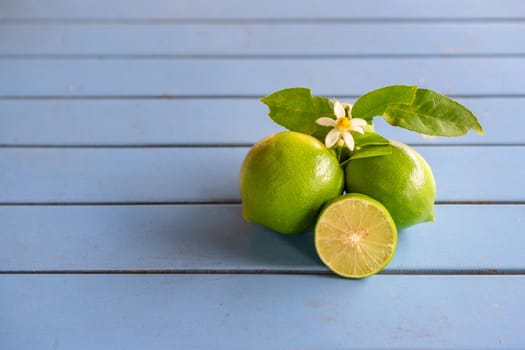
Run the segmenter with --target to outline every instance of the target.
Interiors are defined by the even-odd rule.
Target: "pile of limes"
[[[315,229],[315,246],[321,260],[334,272],[345,277],[360,278],[372,275],[382,270],[393,257],[397,242],[397,230],[434,219],[435,182],[431,169],[422,156],[409,146],[395,141],[390,142],[392,153],[376,157],[352,159],[341,167],[334,151],[328,148],[316,138],[299,132],[287,131],[268,136],[253,146],[247,155],[242,165],[239,178],[243,215],[247,221],[263,225],[280,233],[289,234],[301,233]]]

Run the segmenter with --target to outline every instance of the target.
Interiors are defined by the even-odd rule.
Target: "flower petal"
[[[329,126],[334,127],[336,126],[336,122],[334,119],[326,117],[321,117],[322,118],[318,118],[316,121],[317,124],[323,126]]]
[[[325,142],[326,147],[330,148],[334,146],[337,142],[340,137],[341,132],[337,129],[335,128],[333,129],[326,135]]]
[[[342,135],[346,145],[350,150],[351,151],[353,151],[355,145],[354,140],[350,132],[343,132]]]
[[[369,124],[363,119],[359,118],[351,118],[350,121],[352,127],[364,127]]]
[[[350,131],[351,130],[357,132],[361,134],[364,134],[364,129],[361,127],[351,127]]]
[[[346,115],[345,109],[339,101],[336,101],[334,104],[334,113],[337,118],[345,117]]]

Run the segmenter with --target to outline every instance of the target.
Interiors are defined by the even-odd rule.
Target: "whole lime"
[[[263,225],[273,230],[283,233],[300,233],[313,229],[317,216],[324,204],[342,193],[344,180],[344,173],[332,151],[326,148],[324,144],[315,138],[308,135],[296,132],[282,132],[268,136],[253,146],[245,157],[241,167],[239,181],[243,214],[245,220]]]
[[[390,213],[399,230],[422,222],[434,220],[434,204],[436,193],[436,187],[434,178],[431,168],[425,160],[417,151],[405,144],[395,141],[391,141],[392,153],[388,155],[351,160],[345,168],[346,192],[356,192],[368,195],[382,203]]]

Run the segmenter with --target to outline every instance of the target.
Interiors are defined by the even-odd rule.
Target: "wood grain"
[[[65,272],[112,272],[160,272],[185,273],[189,272],[212,273],[222,272],[235,273],[297,273],[328,274],[327,270],[316,256],[312,234],[291,236],[281,235],[257,225],[247,223],[242,218],[240,205],[146,205],[112,206],[0,206],[0,268],[0,272],[40,272],[44,271]],[[525,269],[525,248],[521,243],[523,232],[514,228],[521,226],[525,214],[525,205],[437,205],[435,222],[418,225],[400,232],[396,255],[384,272],[391,274],[459,274],[523,273]]]
[[[397,0],[391,1],[377,0],[361,1],[329,0],[321,2],[310,0],[298,2],[291,0],[284,0],[273,6],[264,0],[250,1],[250,6],[241,0],[225,0],[218,2],[211,0],[140,0],[136,1],[114,0],[110,9],[105,0],[94,0],[87,2],[79,0],[48,0],[45,7],[37,0],[3,0],[0,9],[0,19],[57,19],[68,20],[91,19],[168,19],[172,20],[205,19],[213,20],[224,19],[391,19],[403,18],[414,19],[462,19],[466,18],[491,19],[519,19],[525,17],[525,11],[520,0],[449,0],[422,3],[416,0]]]
[[[524,327],[525,301],[522,294],[525,284],[525,276],[376,276],[364,281],[351,281],[329,276],[254,275],[2,275],[0,279],[3,297],[7,300],[2,306],[0,335],[4,346],[12,350],[35,348],[73,348],[78,350],[100,348],[142,349],[152,347],[156,349],[188,348],[195,349],[224,348],[232,349],[309,348],[351,349],[372,348],[434,349],[497,348],[517,349],[525,346]]]
[[[238,175],[242,160],[248,151],[247,147],[224,147],[202,148],[183,147],[177,148],[0,148],[0,163],[4,169],[0,174],[0,203],[75,203],[196,202],[239,202]],[[466,201],[499,202],[521,202],[525,200],[525,189],[522,185],[525,174],[525,167],[522,162],[508,161],[522,159],[525,155],[525,148],[520,146],[483,147],[463,146],[422,146],[417,148],[433,168],[438,188],[437,200],[449,202]]]
[[[253,144],[267,135],[283,130],[267,116],[268,108],[256,99],[213,99],[202,99],[62,100],[0,100],[0,145],[6,146],[29,145],[37,146],[56,145],[62,146],[137,145],[242,145]],[[482,138],[471,131],[467,136],[450,138],[444,137],[429,138],[403,129],[390,126],[379,118],[374,119],[376,130],[387,137],[408,143],[429,145],[438,144],[478,144],[488,145],[501,144],[525,144],[525,119],[515,111],[525,110],[525,98],[486,98],[480,99],[470,98],[457,100],[470,109],[478,118],[486,133]],[[501,120],[512,118],[512,128]],[[354,99],[341,99],[350,102]]]
[[[28,23],[0,23],[0,56],[19,55],[70,55],[74,56],[93,55],[99,57],[116,55],[143,56],[167,55],[180,56],[308,56],[412,56],[436,55],[440,56],[473,55],[519,55],[525,53],[525,41],[521,40],[525,29],[525,23],[486,23],[468,22],[464,23],[378,22],[361,22],[335,23],[328,21],[314,26],[309,23],[226,23],[219,24],[171,23]]]
[[[93,96],[125,96],[129,97],[152,96],[262,96],[287,87],[300,86],[312,87],[314,94],[325,96],[357,96],[382,86],[394,84],[414,84],[430,88],[446,95],[492,95],[503,96],[514,95],[523,96],[525,89],[525,80],[515,78],[525,75],[525,58],[509,57],[505,58],[404,58],[386,58],[368,59],[364,58],[314,59],[167,59],[72,59],[2,59],[0,66],[0,80],[11,82],[0,86],[0,97]],[[491,82],[481,84],[480,79]]]

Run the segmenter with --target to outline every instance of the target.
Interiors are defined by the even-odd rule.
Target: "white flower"
[[[333,127],[334,128],[327,133],[325,140],[325,145],[330,148],[337,144],[339,140],[343,139],[345,144],[351,151],[354,149],[355,143],[352,135],[349,131],[354,131],[364,135],[364,127],[368,124],[364,119],[351,117],[351,106],[348,104],[349,112],[349,117],[346,116],[345,108],[340,102],[336,101],[334,104],[334,114],[336,119],[326,117],[322,117],[316,120],[316,123],[320,125]]]

